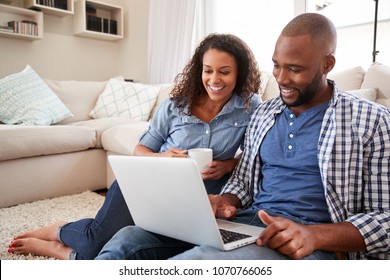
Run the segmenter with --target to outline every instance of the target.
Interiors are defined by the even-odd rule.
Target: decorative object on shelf
[[[123,8],[118,6],[103,3],[95,1],[75,0],[74,5],[75,5],[74,22],[74,35],[104,40],[117,40],[123,38]]]
[[[42,12],[25,9],[9,5],[4,5],[0,4],[0,36],[19,39],[24,39],[31,40],[42,39],[43,35],[43,16]]]
[[[56,8],[60,9],[67,10],[67,0],[36,0],[36,3],[40,5]]]
[[[21,20],[23,21],[17,21],[13,20],[8,22],[8,30],[13,32],[15,33],[28,35],[33,36],[38,36],[38,29],[37,22],[33,21]]]
[[[61,16],[61,17],[73,14],[74,12],[73,0],[24,0],[25,6],[27,8],[39,11],[41,11],[45,13],[57,16]]]

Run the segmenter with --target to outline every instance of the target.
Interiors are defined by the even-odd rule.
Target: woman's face
[[[222,103],[226,103],[230,98],[236,85],[237,78],[238,74],[238,67],[236,62],[233,56],[226,52],[215,49],[210,49],[204,53],[203,58],[203,65],[202,78],[203,84],[207,92],[209,97],[212,101]]]

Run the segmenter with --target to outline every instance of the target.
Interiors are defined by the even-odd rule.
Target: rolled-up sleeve
[[[149,124],[148,128],[146,130],[140,138],[139,143],[149,148],[155,152],[160,152],[161,146],[166,142],[169,135],[169,119],[171,115],[171,101],[168,99],[161,104],[155,113]]]

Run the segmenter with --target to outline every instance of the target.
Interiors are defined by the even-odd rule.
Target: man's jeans
[[[152,259],[197,259],[212,260],[219,259],[223,260],[228,259],[257,259],[276,260],[289,259],[288,257],[266,247],[260,247],[255,244],[246,246],[226,252],[206,246],[198,246],[171,238],[145,231],[135,226],[129,226],[120,230],[103,248],[96,259],[135,259],[139,260]],[[238,213],[233,221],[262,227],[266,227],[257,216],[258,210],[252,209],[248,209]],[[338,259],[335,253],[323,251],[316,251],[303,259]],[[304,222],[294,218],[295,222],[302,223]],[[267,211],[272,217],[276,214]]]

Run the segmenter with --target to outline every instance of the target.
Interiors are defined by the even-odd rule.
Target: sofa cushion
[[[107,129],[108,129],[117,125],[127,124],[131,124],[134,122],[139,122],[136,120],[134,120],[126,118],[117,118],[113,117],[115,118],[109,118],[91,119],[86,121],[82,121],[69,124],[69,125],[80,126],[84,126],[92,129],[96,131],[96,148],[102,148],[101,137],[102,133]]]
[[[102,144],[105,150],[118,154],[131,155],[133,154],[133,151],[136,145],[139,141],[139,138],[142,134],[146,130],[148,126],[148,122],[142,121],[136,121],[131,124],[119,125],[111,128],[104,131],[101,137]]]
[[[160,89],[156,102],[149,116],[148,120],[150,120],[153,116],[155,112],[160,105],[165,99],[169,98],[170,92],[171,92],[173,88],[173,84],[161,84],[163,85],[159,85]]]
[[[261,73],[262,77],[262,93],[261,97],[263,101],[279,96],[279,86],[274,76],[269,72],[263,72]]]
[[[30,157],[43,155],[58,154],[80,151],[95,147],[96,141],[95,130],[87,127],[75,126],[64,126],[60,125],[50,126],[26,126],[4,125],[0,125],[0,161],[13,159]]]
[[[336,72],[330,72],[328,76],[328,78],[335,81],[337,87],[345,91],[351,90],[360,89],[362,84],[365,73],[364,69],[362,67],[358,66],[352,68]]]
[[[106,85],[107,85],[107,81],[64,81],[50,80],[46,79],[45,81],[49,87],[53,90],[69,109],[73,113],[73,117],[68,118],[60,122],[59,124],[65,124],[73,122],[82,121],[91,119],[88,115],[94,106],[99,96],[103,91]]]
[[[94,108],[90,112],[89,116],[93,118],[112,117],[127,117],[131,119],[141,120],[145,121],[148,120],[150,113],[156,101],[159,90],[159,86],[146,85],[138,83],[126,82],[115,79],[110,79],[106,87],[103,92],[99,97]]]
[[[328,78],[335,81],[337,87],[344,91],[361,89],[360,88],[362,84],[365,73],[364,69],[359,66],[337,72],[329,72]],[[265,88],[264,89],[262,95],[262,100],[267,100],[279,96],[279,87],[274,76],[268,72],[262,72],[262,81],[265,84],[261,86]],[[370,86],[369,88],[374,88],[374,86]]]
[[[375,102],[377,98],[377,88],[370,88],[366,89],[363,89],[349,90],[346,92],[352,93],[352,94],[361,98],[363,98],[373,102]]]
[[[390,108],[390,67],[382,64],[378,62],[374,62],[368,69],[363,82],[361,88],[378,88],[378,93],[377,97],[376,102],[389,108]]]
[[[40,125],[48,125],[56,123],[73,115],[58,97],[28,64],[23,71],[8,76],[0,80],[0,121],[7,124]]]

